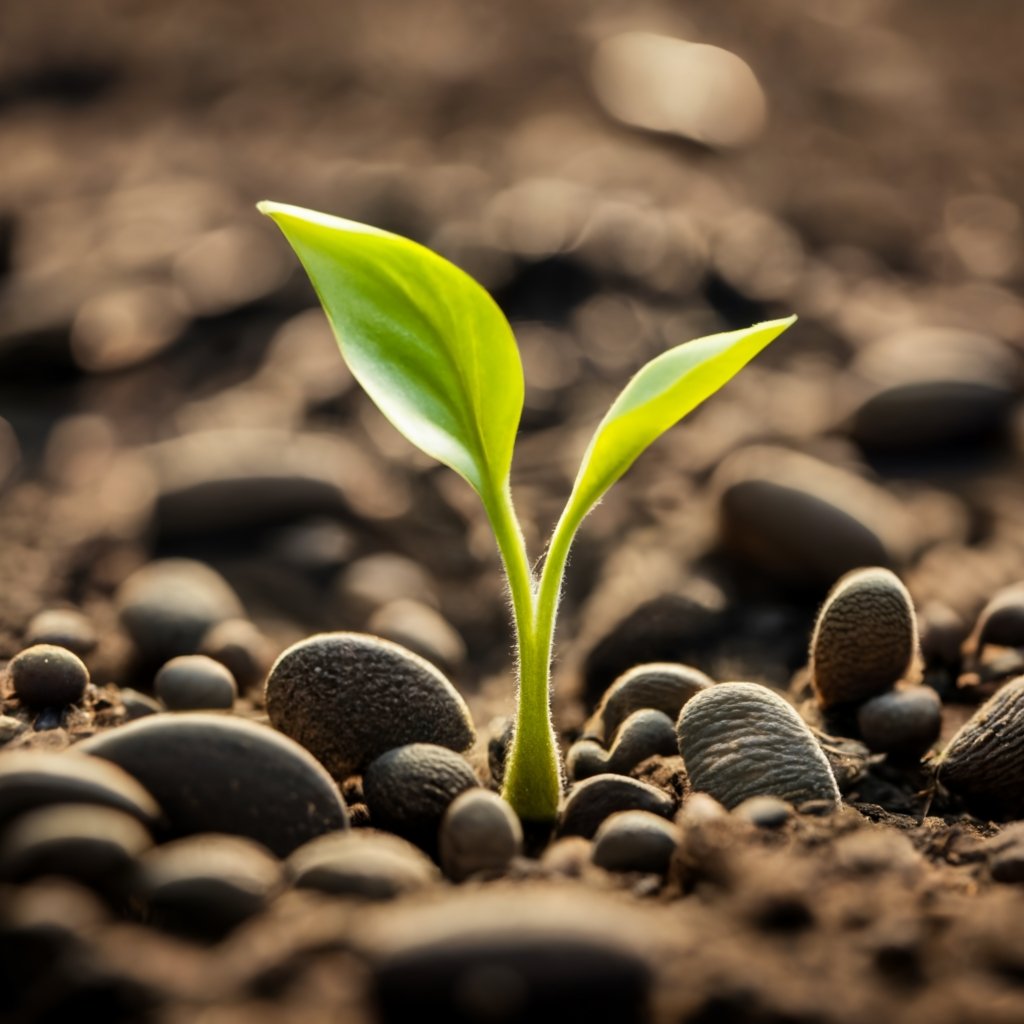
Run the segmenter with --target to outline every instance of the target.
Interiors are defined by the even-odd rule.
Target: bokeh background
[[[1022,439],[1024,108],[1024,7],[1008,0],[969,5],[931,0],[739,0],[726,4],[583,2],[246,1],[14,0],[0,14],[0,657],[14,653],[34,613],[69,603],[87,611],[101,634],[93,679],[150,685],[117,624],[118,588],[153,558],[194,557],[224,574],[275,648],[316,630],[364,627],[405,641],[440,661],[462,685],[508,703],[509,636],[493,544],[473,495],[461,481],[415,452],[352,385],[295,259],[253,204],[264,197],[327,210],[407,234],[449,256],[491,289],[515,324],[526,370],[527,399],[513,485],[532,551],[540,554],[592,427],[632,371],[662,349],[701,334],[795,311],[800,323],[723,392],[649,452],[585,524],[570,570],[558,668],[562,693],[599,692],[627,658],[682,657],[722,677],[785,683],[804,659],[812,612],[838,574],[860,563],[889,563],[907,579],[932,642],[957,646],[995,588],[1024,574]]]

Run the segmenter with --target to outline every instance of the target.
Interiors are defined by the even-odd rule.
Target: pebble
[[[310,750],[339,781],[358,772],[386,751],[406,744],[424,742],[462,751],[473,745],[475,734],[469,712],[461,696],[439,670],[418,656],[396,644],[360,633],[330,633],[313,636],[288,648],[272,667],[266,683],[266,705],[272,724]]]
[[[995,881],[1007,883],[1017,883],[1024,882],[1024,822],[1014,822],[1005,827],[1000,833],[986,842],[985,846],[991,875]]]
[[[154,689],[157,696],[169,710],[176,711],[226,709],[232,708],[237,697],[237,686],[231,672],[221,663],[203,655],[182,655],[170,660],[161,667],[155,678]]]
[[[134,866],[136,858],[153,844],[150,834],[136,817],[116,809],[78,804],[58,805],[43,807],[23,814],[4,831],[0,847],[0,878],[17,883],[48,875],[62,876],[90,886],[111,890],[121,885]]]
[[[22,814],[40,807],[56,804],[86,804],[112,808],[128,813],[150,829],[161,818],[161,810],[152,796],[129,774],[116,765],[83,756],[77,752],[63,753],[29,750],[17,750],[0,754],[0,828]]]
[[[1024,583],[1019,583],[1000,589],[987,603],[979,615],[968,644],[979,656],[985,646],[991,644],[1003,647],[1024,648]]]
[[[899,578],[888,569],[872,567],[855,570],[843,576],[832,588],[818,616],[811,644],[811,675],[818,700],[825,709],[842,704],[855,704],[890,689],[910,669],[918,649],[916,622],[912,599]]]
[[[130,722],[150,715],[162,713],[163,709],[159,703],[152,697],[129,687],[120,687],[118,694],[126,713],[126,720]]]
[[[445,874],[454,881],[460,882],[477,873],[496,875],[503,873],[513,859],[523,852],[523,831],[519,820],[507,802],[497,794],[486,789],[474,788],[460,794],[448,807],[441,822],[439,842],[440,861]]]
[[[418,847],[396,835],[371,829],[355,829],[344,832],[324,835],[301,846],[289,856],[286,865],[295,887],[314,890],[333,895],[346,896],[375,901],[389,900],[426,887],[440,880],[438,868]]]
[[[215,660],[227,668],[243,692],[263,683],[273,660],[270,642],[258,627],[248,619],[228,619],[211,627],[200,640],[199,653]]]
[[[399,644],[413,651],[446,673],[455,673],[463,667],[466,657],[465,645],[458,633],[436,610],[425,604],[407,599],[400,599],[389,603],[376,610],[367,622],[367,632]]]
[[[85,614],[75,609],[65,608],[45,609],[33,616],[26,629],[24,641],[26,647],[42,644],[53,645],[67,649],[80,657],[85,657],[97,647],[98,636],[91,620]]]
[[[940,665],[955,669],[959,667],[961,662],[961,648],[970,631],[968,624],[959,613],[940,601],[931,600],[924,605],[919,616],[920,650],[926,666]]]
[[[904,563],[912,552],[915,523],[900,502],[879,486],[839,466],[793,450],[755,444],[727,456],[713,476],[712,489],[717,496],[721,537],[725,547],[756,567],[781,581],[809,586],[828,586],[845,573],[861,566],[889,566]]]
[[[183,838],[152,849],[141,857],[135,884],[137,898],[143,902],[153,923],[169,931],[200,937],[219,938],[267,907],[283,886],[284,876],[282,865],[259,843],[238,836],[208,833]]]
[[[676,801],[662,790],[632,778],[604,773],[574,784],[560,810],[556,833],[560,836],[576,835],[592,839],[603,821],[616,811],[641,810],[650,812],[665,818],[671,818],[676,809]]]
[[[438,600],[436,588],[429,575],[420,565],[403,556],[390,553],[378,553],[363,557],[351,563],[339,576],[338,587],[355,620],[366,620],[379,608],[395,600],[412,600],[430,607],[436,607]]]
[[[737,817],[761,829],[772,830],[780,828],[788,822],[793,816],[793,806],[778,797],[762,795],[748,798],[735,807],[732,812]]]
[[[632,941],[625,935],[621,904],[601,899],[599,893],[576,894],[554,889],[541,900],[526,899],[516,890],[492,894],[471,893],[472,903],[444,902],[407,911],[396,907],[382,948],[371,957],[371,995],[375,1020],[383,1024],[406,1024],[423,1016],[426,1007],[434,1020],[457,1022],[505,1021],[538,1024],[563,1024],[567,1021],[613,1021],[617,1024],[643,1024],[651,1019],[652,972]]]
[[[7,669],[14,693],[25,706],[35,708],[58,708],[80,701],[89,682],[88,669],[77,655],[64,648],[48,644],[40,644],[21,651],[10,662]]]
[[[976,332],[955,328],[915,326],[885,337],[860,350],[850,369],[869,383],[870,391],[853,412],[850,422],[851,435],[866,450],[891,452],[936,451],[946,445],[976,442],[1005,426],[1017,395],[1013,383],[1018,370],[1012,352],[998,339]]]
[[[623,722],[636,711],[642,709],[655,709],[667,715],[674,724],[682,707],[694,695],[715,682],[699,669],[680,664],[664,662],[637,665],[623,673],[604,694],[586,733],[608,743],[612,742]]]
[[[766,100],[762,89],[750,66],[730,50],[645,31],[628,31],[605,38],[596,49],[591,68],[591,80],[599,101],[611,116],[630,126],[676,135],[714,148],[729,149],[749,145],[762,132],[766,118]]]
[[[392,748],[370,763],[363,776],[364,795],[375,827],[394,832],[432,853],[437,847],[439,825],[450,804],[460,794],[479,785],[473,770],[465,759],[448,748],[428,743],[414,743]]]
[[[765,686],[752,683],[721,683],[698,694],[684,708],[677,725],[679,748],[693,790],[708,793],[730,810],[751,796],[774,796],[796,805],[812,799],[829,801],[833,807],[839,805],[839,792],[831,767],[813,734],[789,703]]]
[[[951,739],[936,761],[937,780],[951,791],[962,797],[973,810],[1003,820],[1024,816],[1024,675],[1003,686],[971,716]]]
[[[641,762],[652,756],[673,756],[678,752],[674,721],[661,711],[650,708],[643,708],[632,713],[622,724],[611,750],[606,752],[596,741],[584,739],[574,744],[567,755],[566,766],[571,777],[577,780],[604,773],[610,773],[626,775]]]
[[[622,872],[645,872],[664,874],[679,841],[679,834],[676,826],[662,817],[644,810],[627,810],[613,814],[604,820],[595,834],[592,857],[595,864],[609,871]]]
[[[146,661],[161,663],[179,655],[196,653],[203,637],[212,626],[225,620],[242,616],[243,610],[237,596],[220,574],[205,564],[187,559],[166,559],[152,562],[137,570],[120,585],[115,596],[121,622]]]
[[[921,757],[939,737],[942,724],[942,703],[938,694],[929,686],[920,685],[891,691],[873,698],[862,705],[857,711],[857,724],[862,739],[872,751],[914,759]]]
[[[283,857],[307,841],[323,833],[347,827],[347,811],[335,784],[321,766],[298,744],[270,728],[238,718],[207,712],[185,712],[148,717],[80,742],[78,750],[118,765],[151,791],[164,810],[174,835],[216,831],[249,837]]]

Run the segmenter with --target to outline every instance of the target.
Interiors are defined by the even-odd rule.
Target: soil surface
[[[6,12],[0,42],[0,1017],[18,1021],[406,1021],[416,1015],[475,1022],[596,1020],[756,1024],[1024,1021],[1024,709],[1011,682],[1024,674],[1024,459],[1024,157],[1021,5],[993,0],[984,9],[932,2],[744,0],[726,5],[352,2],[38,2]],[[559,624],[553,708],[565,754],[583,738],[601,784],[576,781],[556,830],[518,827],[485,799],[463,815],[466,847],[441,817],[458,796],[496,788],[514,692],[505,592],[484,516],[468,486],[400,438],[351,379],[293,255],[253,204],[263,198],[323,209],[409,235],[456,261],[491,290],[517,330],[527,387],[512,488],[531,552],[539,556],[595,423],[633,371],[674,343],[794,312],[800,321],[724,390],[651,448],[586,521],[572,555]],[[786,696],[818,740],[843,797],[724,807],[693,792],[672,738],[678,702],[625,738],[604,731],[602,695],[627,669],[650,662],[686,664],[715,682],[761,683]],[[808,657],[817,614],[837,579],[861,565],[891,568],[917,610],[914,656],[874,689],[913,698],[895,741],[853,701],[828,709]],[[341,631],[380,635],[428,661],[308,662],[279,714],[264,684],[274,659],[307,636]],[[45,694],[82,691],[78,661],[10,663],[38,641],[75,653],[90,675],[81,698],[58,705]],[[839,666],[879,662],[870,614],[837,632],[855,645]],[[609,812],[646,809],[625,839],[598,832]],[[966,741],[948,742],[993,694],[1000,703]],[[414,706],[387,688],[394,678],[426,695]],[[308,845],[319,834],[344,836],[345,849]],[[200,654],[205,657],[155,677],[170,658]]]

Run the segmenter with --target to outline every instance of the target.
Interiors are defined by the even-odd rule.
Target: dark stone
[[[459,795],[448,807],[441,824],[439,844],[441,863],[446,875],[454,881],[462,881],[476,873],[501,874],[515,857],[521,854],[523,846],[523,831],[519,820],[508,803],[492,791],[480,788],[473,788]]]
[[[663,817],[643,810],[628,810],[615,813],[602,822],[594,837],[593,862],[606,870],[618,872],[645,872],[662,874],[666,871],[679,840],[678,828]]]
[[[167,662],[157,673],[154,683],[156,695],[168,709],[175,711],[229,709],[233,706],[238,693],[235,679],[224,665],[204,655],[182,655]]]
[[[561,809],[557,829],[559,836],[577,835],[592,839],[603,821],[615,812],[627,810],[644,810],[670,819],[676,810],[676,801],[662,790],[628,777],[612,774],[596,775],[573,786]]]
[[[87,668],[78,656],[67,649],[47,644],[40,644],[22,651],[13,658],[7,667],[15,695],[28,707],[43,708],[58,708],[80,701],[89,682],[89,674]]]

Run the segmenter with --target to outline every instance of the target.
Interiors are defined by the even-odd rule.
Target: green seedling
[[[341,352],[355,377],[390,422],[417,447],[460,474],[479,495],[492,528],[508,582],[517,643],[519,703],[502,793],[523,820],[543,822],[555,818],[562,790],[562,773],[550,714],[550,669],[556,616],[571,543],[584,518],[650,443],[721,387],[796,319],[792,317],[698,339],[671,349],[653,359],[630,380],[598,426],[583,457],[576,481],[537,572],[529,559],[510,491],[511,462],[524,399],[523,370],[511,326],[491,296],[467,274],[430,250],[410,240],[367,225],[292,206],[263,201],[258,208],[276,222],[304,265],[334,330]]]

